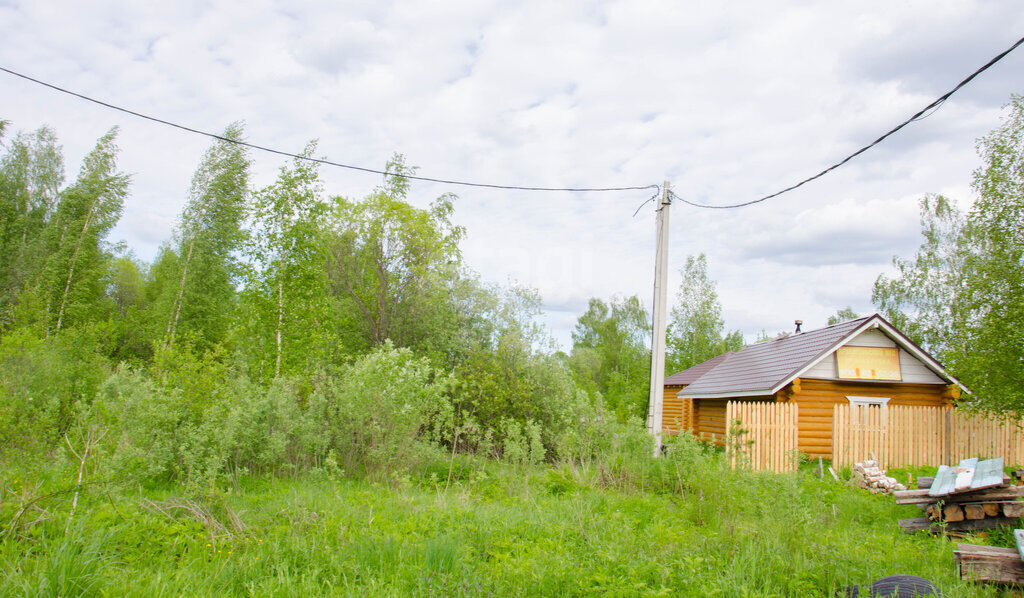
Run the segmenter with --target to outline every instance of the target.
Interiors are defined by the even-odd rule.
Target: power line
[[[436,183],[474,187],[513,190],[555,192],[610,192],[649,189],[661,190],[658,185],[607,187],[542,187],[478,183],[397,173],[345,164],[323,159],[313,158],[229,138],[137,112],[90,97],[0,66],[0,70],[21,78],[69,95],[112,109],[161,124],[222,141],[232,143],[257,150],[320,164],[375,174]],[[1024,36],[1010,47],[979,68],[949,91],[909,118],[867,145],[818,173],[784,189],[751,201],[726,205],[710,205],[693,202],[671,193],[673,197],[686,204],[703,209],[733,209],[760,203],[796,189],[829,173],[888,138],[910,123],[927,117],[930,110],[936,109],[950,97],[979,75],[1024,43]]]
[[[672,196],[684,203],[695,207],[707,209],[734,209],[766,201],[798,188],[809,182],[813,181],[842,166],[852,159],[878,144],[910,123],[928,117],[923,115],[932,109],[936,109],[950,97],[980,74],[995,64],[1018,47],[1024,44],[1024,36],[1008,49],[997,55],[958,84],[952,89],[915,114],[911,117],[887,132],[871,143],[861,148],[835,164],[810,177],[779,191],[754,200],[741,203],[726,205],[710,205],[693,202],[680,197],[672,192]]]
[[[154,122],[196,134],[261,151],[324,165],[380,175],[398,177],[406,179],[437,183],[472,187],[511,190],[557,192],[611,192],[650,189],[661,189],[658,185],[607,187],[549,187],[506,185],[470,182],[404,174],[339,163],[328,160],[304,156],[238,140],[233,139],[141,113],[90,97],[0,66],[0,70],[15,76],[66,94],[115,110]]]

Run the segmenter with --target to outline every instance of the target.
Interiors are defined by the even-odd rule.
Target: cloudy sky
[[[269,1],[81,2],[0,0],[0,66],[133,110],[211,132],[244,119],[249,142],[295,152],[317,137],[321,154],[334,161],[378,169],[398,151],[425,176],[498,184],[558,187],[642,186],[670,181],[674,192],[696,203],[723,204],[755,199],[810,176],[873,140],[941,95],[1024,34],[1024,12],[1017,1],[699,2],[644,0],[589,2],[450,0],[439,2],[342,1],[338,2]],[[789,330],[797,317],[814,329],[844,305],[868,314],[872,283],[896,255],[910,256],[920,242],[917,201],[924,193],[944,193],[969,206],[976,139],[997,126],[1010,94],[1024,92],[1024,49],[1017,50],[937,110],[837,171],[792,193],[743,210],[719,211],[672,205],[669,296],[679,287],[679,271],[688,254],[706,253],[729,329],[741,329],[751,342],[759,332]],[[564,347],[589,298],[636,295],[651,303],[655,218],[651,203],[633,217],[651,191],[577,194],[513,192],[416,183],[411,201],[423,207],[443,192],[457,192],[455,221],[466,227],[465,258],[486,280],[531,285],[544,296],[548,326]],[[81,101],[0,72],[0,116],[21,131],[51,125],[64,145],[70,179],[94,141],[113,125],[120,126],[121,167],[133,175],[132,193],[113,240],[125,240],[139,258],[150,260],[170,235],[194,170],[210,140]],[[379,176],[327,167],[322,171],[328,193],[362,198],[380,182]],[[268,184],[284,161],[278,156],[253,153],[256,185]]]

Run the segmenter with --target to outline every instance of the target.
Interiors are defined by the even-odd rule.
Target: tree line
[[[409,203],[411,169],[398,154],[386,165],[390,173],[370,195],[356,199],[327,194],[315,162],[297,159],[282,167],[271,184],[253,189],[248,155],[241,124],[233,124],[207,150],[196,169],[176,228],[150,264],[138,260],[126,246],[107,241],[130,193],[131,178],[119,170],[116,127],[99,139],[69,183],[57,135],[47,127],[15,134],[0,120],[0,447],[50,451],[86,430],[103,426],[110,459],[157,477],[202,478],[230,471],[317,467],[327,463],[368,471],[397,456],[407,465],[417,444],[533,460],[580,447],[579,429],[641,421],[646,414],[649,378],[650,317],[640,299],[634,297],[593,298],[577,321],[569,351],[558,351],[539,320],[541,298],[530,288],[487,284],[465,263],[459,246],[465,231],[452,220],[457,197],[446,193],[422,209]],[[974,173],[975,203],[963,214],[946,197],[928,196],[921,201],[924,242],[913,259],[895,258],[896,276],[879,276],[872,298],[882,313],[942,361],[975,392],[970,400],[983,407],[1024,411],[1024,260],[1024,100],[1015,95],[1003,125],[978,143],[984,165]],[[705,255],[688,256],[668,328],[667,373],[679,371],[745,344],[740,331],[727,331]],[[832,317],[835,321],[856,316],[848,307]],[[316,143],[310,142],[302,156],[316,157]]]

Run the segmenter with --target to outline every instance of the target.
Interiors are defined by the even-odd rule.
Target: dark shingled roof
[[[736,354],[732,352],[726,352],[708,360],[665,378],[664,383],[667,386],[689,385],[722,362],[730,356]]]
[[[768,395],[778,385],[807,365],[821,356],[876,315],[851,320],[831,326],[747,346],[711,367],[683,390],[681,396],[713,395],[742,392],[751,396]]]

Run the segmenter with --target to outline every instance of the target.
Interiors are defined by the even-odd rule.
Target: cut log
[[[966,519],[971,520],[976,520],[983,519],[986,514],[983,505],[979,504],[968,504],[963,506],[963,511]]]
[[[972,581],[1016,585],[1024,584],[1024,563],[1015,549],[972,545],[960,543],[954,553],[954,559],[958,566],[962,579]]]
[[[929,489],[934,481],[934,477],[930,476],[922,476],[918,478],[918,489]]]
[[[936,521],[941,518],[941,513],[939,508],[937,504],[933,503],[927,505],[926,510],[926,516],[929,520]]]
[[[991,502],[987,502],[982,505],[984,509],[985,515],[988,517],[994,517],[999,515],[1001,511],[1000,503]]]
[[[1002,508],[1004,516],[1011,518],[1019,518],[1024,516],[1024,503],[1017,502],[1002,503]]]
[[[951,504],[945,505],[943,509],[943,519],[948,522],[958,522],[964,520],[964,509],[958,504]]]

